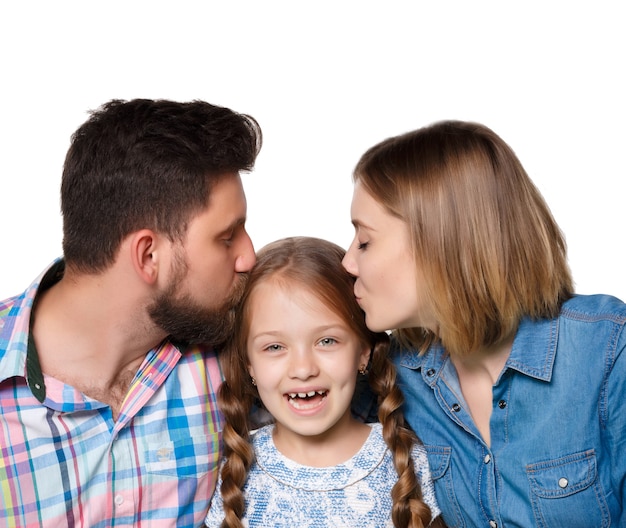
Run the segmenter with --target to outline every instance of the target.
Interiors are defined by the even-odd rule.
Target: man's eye
[[[234,237],[234,231],[231,231],[227,233],[222,237],[222,241],[228,244],[232,242]]]

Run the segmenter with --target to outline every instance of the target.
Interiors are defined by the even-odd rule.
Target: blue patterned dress
[[[301,528],[391,528],[391,489],[397,478],[391,455],[382,436],[382,425],[370,423],[371,431],[365,443],[356,455],[346,462],[335,466],[318,468],[301,465],[283,456],[275,447],[272,436],[273,425],[264,426],[254,435],[253,442],[256,459],[250,471],[244,490],[246,501],[246,510],[242,522],[246,527]],[[415,446],[413,453],[418,479],[421,484],[424,502],[430,507],[435,518],[439,513],[426,455],[422,446]],[[218,527],[223,519],[223,502],[219,491],[221,479],[206,518],[207,527]]]

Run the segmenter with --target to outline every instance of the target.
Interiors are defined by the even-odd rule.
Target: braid
[[[391,492],[393,502],[392,509],[392,518],[395,528],[424,528],[430,524],[432,517],[430,509],[422,500],[421,487],[416,475],[412,454],[413,445],[419,441],[414,433],[405,423],[402,408],[404,401],[402,394],[396,383],[396,374],[395,369],[388,356],[389,338],[377,342],[372,352],[369,380],[371,386],[378,398],[379,407],[378,416],[379,420],[382,425],[383,436],[392,454],[398,479]]]
[[[241,519],[245,510],[245,501],[243,491],[248,472],[254,460],[254,453],[250,439],[248,420],[254,397],[246,390],[247,384],[238,378],[245,376],[245,371],[236,371],[240,367],[229,362],[229,358],[225,356],[223,363],[226,380],[233,380],[223,382],[218,393],[218,403],[225,418],[225,423],[223,434],[225,459],[222,467],[221,474],[222,479],[221,490],[224,506],[224,518],[221,528],[244,528]]]

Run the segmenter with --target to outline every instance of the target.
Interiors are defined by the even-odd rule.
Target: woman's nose
[[[356,277],[358,271],[355,260],[353,257],[355,248],[355,243],[354,240],[348,249],[344,256],[342,260],[342,264],[346,271],[352,275]]]

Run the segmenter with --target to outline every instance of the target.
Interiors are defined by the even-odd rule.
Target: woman
[[[626,444],[626,352],[626,304],[611,296],[576,296],[566,258],[566,243],[548,208],[510,147],[495,133],[481,124],[451,121],[439,123],[386,140],[368,150],[357,164],[351,213],[356,235],[344,259],[344,267],[356,277],[354,293],[366,314],[366,323],[372,331],[394,330],[393,358],[405,399],[405,417],[427,447],[439,506],[448,527],[576,527],[621,526],[626,520],[622,510],[626,497],[626,458],[620,454]]]

